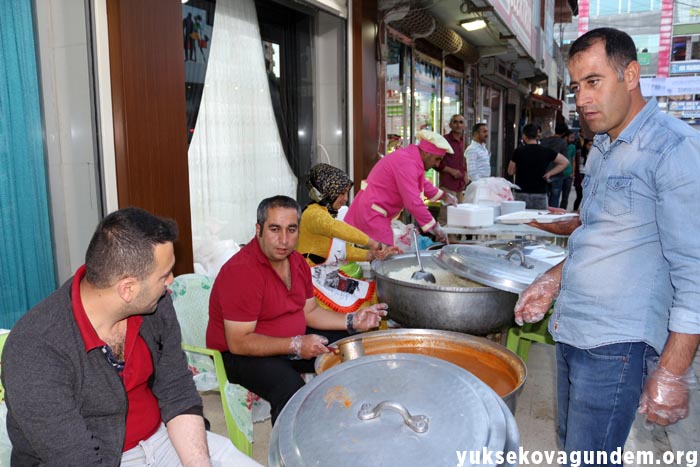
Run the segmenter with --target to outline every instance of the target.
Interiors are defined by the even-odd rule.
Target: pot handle
[[[358,417],[362,420],[370,420],[379,417],[384,410],[391,410],[400,414],[403,418],[405,424],[410,428],[417,433],[423,433],[427,431],[429,426],[429,418],[424,415],[416,415],[412,416],[408,410],[400,403],[392,401],[382,401],[373,408],[371,404],[367,403],[362,404]]]
[[[520,266],[527,269],[531,269],[535,266],[527,262],[524,253],[518,248],[516,247],[508,251],[508,253],[504,256],[506,260],[510,260],[513,255],[516,255],[520,260]]]

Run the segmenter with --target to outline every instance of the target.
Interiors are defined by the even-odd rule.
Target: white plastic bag
[[[414,225],[407,225],[398,220],[392,220],[391,225],[394,237],[394,245],[405,251],[403,252],[415,251],[416,247],[413,238],[413,233]]]
[[[512,189],[518,187],[514,184],[503,178],[497,177],[487,177],[475,181],[469,184],[465,191],[464,203],[481,204],[491,204],[500,205],[501,202],[514,200]]]
[[[235,254],[240,250],[239,246],[233,239],[222,239],[219,234],[223,230],[217,223],[211,222],[207,227],[208,235],[203,238],[193,237],[193,247],[194,265],[195,273],[205,275],[212,278],[216,278],[221,267]]]

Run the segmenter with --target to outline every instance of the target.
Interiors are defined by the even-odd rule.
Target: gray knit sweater
[[[98,348],[86,353],[81,335],[73,316],[71,300],[71,279],[60,288],[24,315],[11,330],[2,355],[2,379],[6,392],[8,432],[13,445],[12,466],[81,466],[97,465],[116,466],[120,464],[125,432],[127,397],[120,377]],[[140,332],[151,353],[154,371],[149,384],[160,406],[162,420],[166,423],[181,413],[202,413],[202,402],[196,390],[182,350],[180,330],[170,296],[165,296],[159,303],[156,312],[144,316]]]

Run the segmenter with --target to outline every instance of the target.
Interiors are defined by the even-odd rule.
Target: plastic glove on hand
[[[658,366],[648,379],[645,385],[641,398],[639,412],[647,415],[647,422],[664,426],[675,423],[688,416],[689,378],[687,374],[679,375],[674,374],[662,366]]]
[[[431,229],[431,233],[435,236],[436,241],[443,243],[447,243],[447,235],[444,231],[440,224],[436,223],[434,227]]]
[[[329,351],[327,347],[328,339],[322,336],[315,334],[309,334],[307,335],[301,336],[301,342],[298,350],[296,354],[298,358],[305,359],[313,358]],[[292,349],[290,344],[290,354]]]
[[[542,320],[556,298],[560,288],[560,281],[552,277],[545,274],[538,277],[520,296],[516,303],[514,311],[516,324],[522,326],[524,322],[531,323],[538,322]]]
[[[353,313],[352,326],[356,331],[364,331],[378,327],[382,317],[387,315],[388,304],[384,303],[378,303],[362,309],[357,312]]]
[[[450,206],[457,206],[458,202],[457,198],[453,195],[450,193],[445,192],[441,200],[445,205]]]

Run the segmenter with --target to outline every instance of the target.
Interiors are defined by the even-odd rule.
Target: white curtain
[[[297,180],[286,159],[280,140],[272,107],[255,7],[252,0],[217,0],[213,32],[203,94],[193,137],[189,149],[189,178],[195,263],[200,262],[203,247],[209,248],[212,241],[234,241],[239,244],[248,242],[254,236],[257,204],[264,198],[279,194],[295,197]]]

